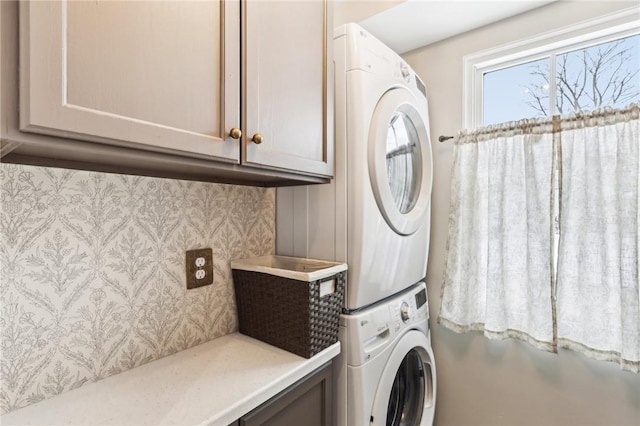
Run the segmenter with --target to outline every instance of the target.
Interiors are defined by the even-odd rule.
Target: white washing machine
[[[348,24],[337,29],[334,34],[335,83],[335,176],[331,184],[279,190],[277,213],[278,253],[346,262],[349,266],[345,308],[349,310],[361,309],[393,295],[425,279],[430,233],[430,204],[432,181],[432,161],[425,85],[401,57],[356,24]]]
[[[432,425],[434,417],[437,385],[435,364],[430,342],[428,320],[429,316],[425,283],[421,283],[384,303],[352,315],[342,315],[341,320],[341,335],[348,343],[341,356],[347,367],[339,370],[341,375],[346,376],[346,388],[338,388],[337,400],[344,403],[337,403],[337,425],[407,426]],[[338,381],[344,381],[345,377],[337,377]]]

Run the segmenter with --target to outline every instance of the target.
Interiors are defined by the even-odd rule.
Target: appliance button
[[[402,320],[406,323],[410,318],[411,310],[407,302],[403,302],[400,310]]]
[[[401,64],[401,72],[403,77],[406,78],[408,77],[410,72],[408,66],[403,64],[402,66]]]

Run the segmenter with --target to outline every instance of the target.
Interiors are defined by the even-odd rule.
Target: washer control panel
[[[347,364],[351,366],[358,366],[374,358],[388,347],[406,330],[416,328],[428,333],[428,310],[426,286],[423,282],[402,294],[391,299],[353,313],[341,315],[341,332],[348,343],[345,347]]]
[[[390,303],[389,306],[390,316],[394,322],[394,328],[398,331],[404,326],[408,326],[416,322],[428,318],[428,309],[426,303],[426,290],[424,286],[420,286],[416,291],[408,293],[395,301]],[[422,300],[422,296],[419,295],[424,291],[424,303]]]

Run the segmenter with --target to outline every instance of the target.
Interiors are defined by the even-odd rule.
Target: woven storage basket
[[[247,335],[304,357],[309,358],[338,341],[339,317],[343,300],[347,264],[274,256],[232,261],[233,277],[238,312],[240,333]],[[306,269],[314,269],[311,273],[303,271]]]

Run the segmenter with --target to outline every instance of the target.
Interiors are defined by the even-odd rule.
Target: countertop
[[[338,355],[340,351],[340,343],[336,343],[310,359],[306,359],[249,337],[235,333],[214,340],[43,401],[1,416],[0,422],[3,426],[16,425],[227,425],[266,401]]]

